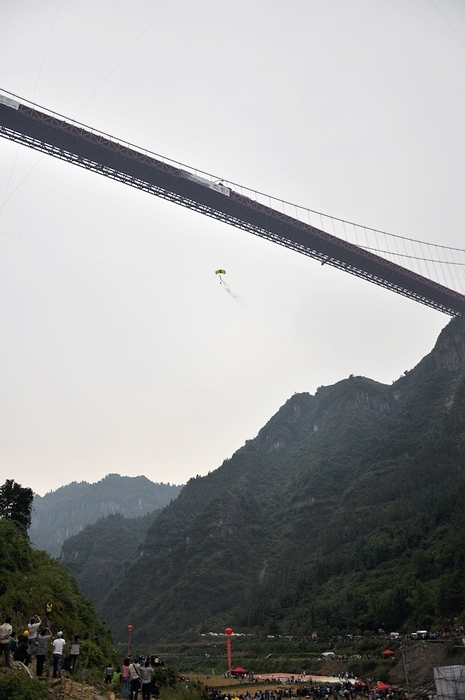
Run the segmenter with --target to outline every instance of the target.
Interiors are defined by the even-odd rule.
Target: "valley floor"
[[[311,678],[314,685],[333,682],[347,671],[347,665],[345,661],[333,660],[325,662],[320,666],[318,675],[308,676],[303,679],[299,674],[271,673],[254,673],[254,683],[240,682],[221,676],[212,676],[193,673],[184,675],[191,680],[231,695],[255,694],[259,690],[276,690],[286,688],[301,688],[303,683],[309,684]],[[433,672],[434,667],[438,667],[465,664],[465,646],[451,643],[440,643],[425,640],[414,643],[408,646],[405,651],[405,656],[409,688],[411,696],[424,697],[435,693],[435,688]],[[397,690],[401,692],[407,692],[407,685],[402,657],[400,651],[392,661],[388,674],[388,681]],[[374,686],[379,679],[373,678],[365,678],[370,686]],[[296,683],[290,682],[294,676]]]

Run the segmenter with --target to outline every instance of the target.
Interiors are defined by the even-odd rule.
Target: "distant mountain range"
[[[165,506],[178,495],[182,487],[169,484],[155,483],[143,476],[133,477],[124,477],[117,474],[109,474],[99,482],[92,484],[85,482],[73,482],[47,494],[43,497],[36,495],[34,499],[31,527],[29,533],[32,544],[39,549],[43,549],[56,558],[60,555],[62,545],[66,539],[80,532],[86,525],[94,523],[106,515],[118,513],[127,517],[143,516]]]
[[[192,478],[179,494],[151,523],[136,553],[121,542],[123,561],[132,561],[128,566],[113,567],[105,586],[95,586],[92,595],[101,613],[122,641],[129,621],[133,624],[135,644],[181,637],[187,631],[223,630],[228,624],[238,631],[257,631],[267,634],[338,634],[344,631],[430,629],[465,622],[465,318],[452,320],[441,334],[433,351],[411,370],[390,386],[354,375],[332,386],[320,387],[315,395],[295,394],[260,431],[217,470],[204,477]],[[96,571],[99,556],[105,562],[115,556],[114,542],[102,533],[115,525],[89,527],[63,549],[65,562],[81,562],[80,576],[84,578],[87,560]]]

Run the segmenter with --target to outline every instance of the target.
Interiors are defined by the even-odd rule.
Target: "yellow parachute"
[[[215,270],[215,275],[217,275],[219,279],[219,282],[227,292],[228,294],[234,298],[238,298],[236,294],[234,294],[230,288],[223,279],[222,276],[226,274],[226,270],[224,269],[219,269]]]

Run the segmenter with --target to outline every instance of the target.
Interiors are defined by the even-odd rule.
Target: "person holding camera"
[[[37,644],[38,631],[42,623],[41,618],[37,615],[30,619],[30,621],[27,626],[28,630],[29,648],[29,652],[31,656],[36,652]]]

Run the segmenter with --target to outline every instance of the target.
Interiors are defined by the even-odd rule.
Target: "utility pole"
[[[407,698],[410,698],[410,692],[408,675],[405,654],[405,650],[406,649],[402,648],[402,656],[404,671],[406,683],[407,693]]]

